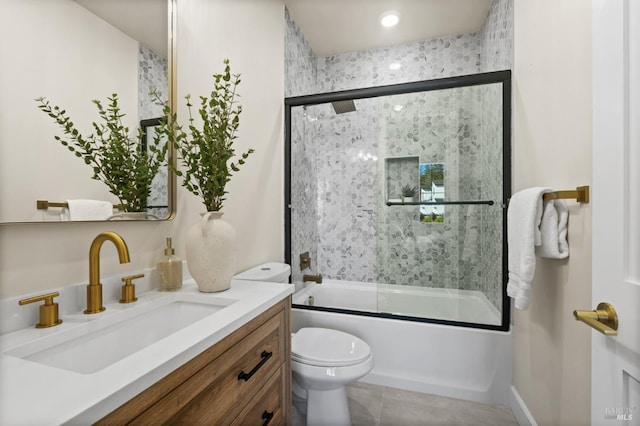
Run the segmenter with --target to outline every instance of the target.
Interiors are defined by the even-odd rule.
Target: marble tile
[[[138,57],[139,61],[138,74],[138,120],[148,119],[161,117],[163,113],[162,107],[156,104],[150,93],[155,90],[161,99],[168,100],[168,61],[157,53],[140,43]],[[166,167],[161,167],[151,184],[151,193],[147,200],[147,204],[151,206],[168,206],[168,171]],[[168,215],[168,207],[157,207],[149,209],[149,213],[156,215],[158,217],[163,218]]]
[[[511,69],[513,61],[513,0],[493,0],[491,5],[484,25],[480,33],[480,37],[482,41],[481,66],[481,71],[486,72],[500,70]]]

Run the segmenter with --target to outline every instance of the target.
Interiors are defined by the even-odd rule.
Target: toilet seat
[[[371,350],[367,343],[360,339],[350,334],[335,330],[329,329],[308,327],[301,329],[292,336],[292,360],[307,365],[326,367],[340,367],[356,365],[365,361],[371,357]]]

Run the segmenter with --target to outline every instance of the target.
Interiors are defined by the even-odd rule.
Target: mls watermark
[[[632,421],[634,416],[638,414],[634,412],[636,412],[638,407],[631,407],[633,408],[625,407],[616,407],[614,408],[605,408],[605,414],[604,418],[608,420],[627,421]]]

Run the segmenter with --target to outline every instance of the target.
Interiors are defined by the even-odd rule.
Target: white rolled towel
[[[99,200],[75,199],[73,200],[67,200],[69,213],[69,219],[72,221],[91,221],[106,220],[113,215],[113,206],[110,202]]]

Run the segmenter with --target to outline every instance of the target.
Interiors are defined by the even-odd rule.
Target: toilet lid
[[[321,328],[302,328],[292,336],[292,360],[305,364],[319,366],[345,366],[357,364],[365,360],[370,356],[371,352],[370,348],[367,343],[352,335],[340,331]]]

